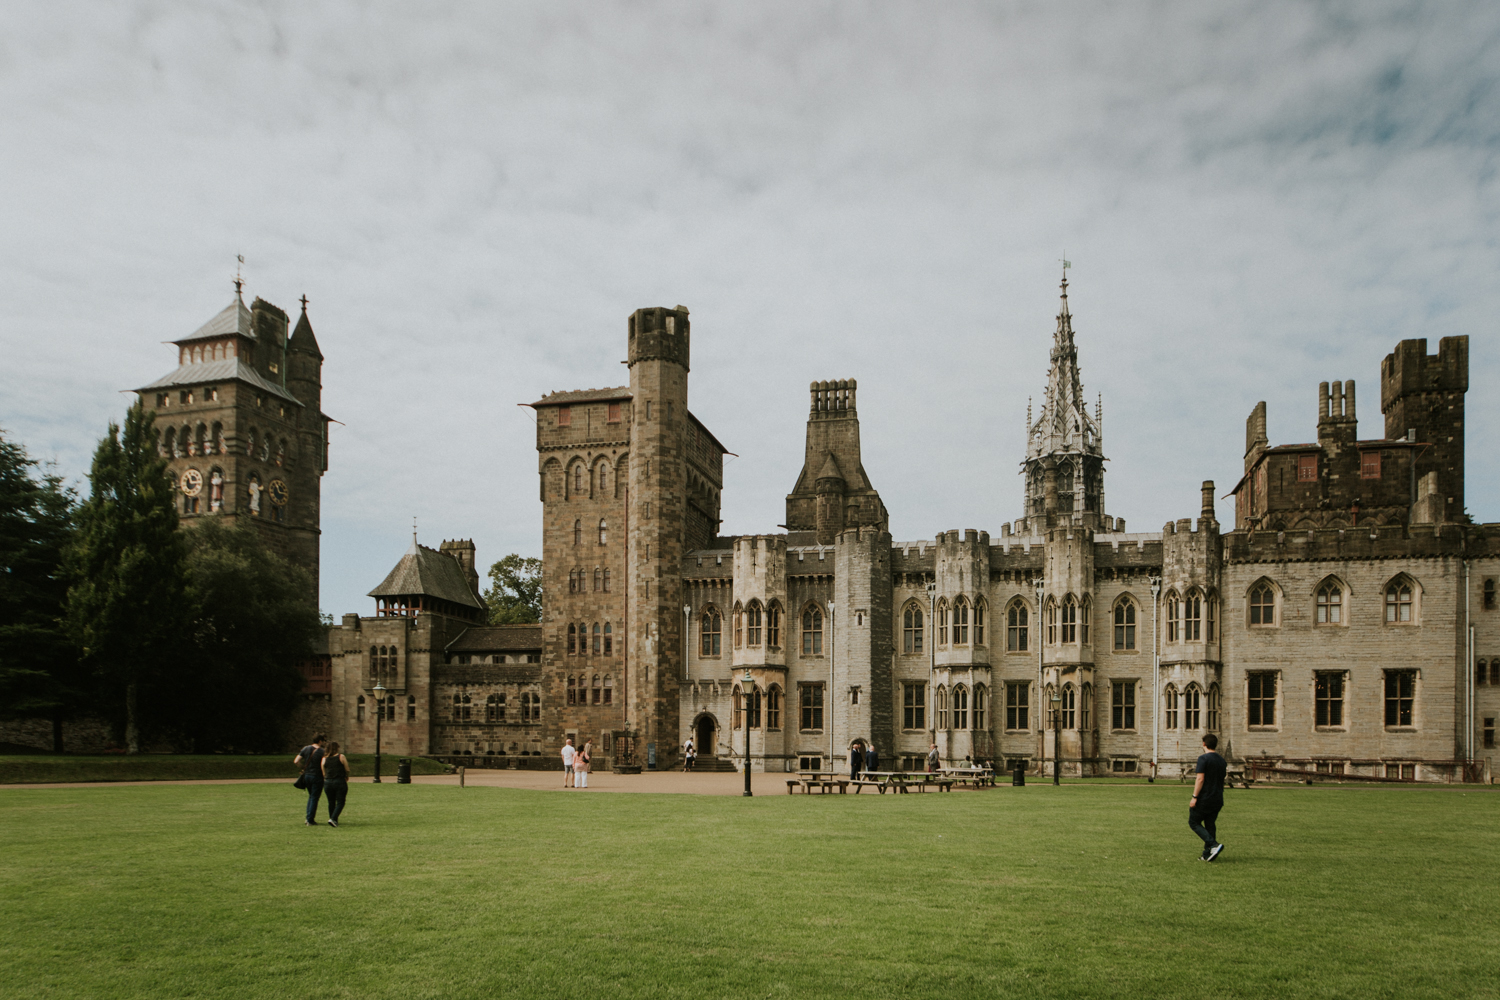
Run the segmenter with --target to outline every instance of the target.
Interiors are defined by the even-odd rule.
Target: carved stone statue
[[[212,472],[210,480],[210,506],[212,512],[218,512],[222,509],[223,501],[223,477],[217,469]]]
[[[252,479],[249,484],[249,506],[252,514],[258,516],[261,511],[261,497],[262,489],[258,481]]]

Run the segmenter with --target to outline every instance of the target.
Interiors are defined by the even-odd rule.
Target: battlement
[[[1223,537],[1225,563],[1295,562],[1321,560],[1364,560],[1458,557],[1465,555],[1465,529],[1462,525],[1438,523],[1408,527],[1402,525],[1277,531],[1234,531]]]
[[[690,369],[690,330],[689,311],[686,307],[679,305],[674,308],[656,307],[637,309],[628,319],[628,364],[632,366],[641,361],[664,360],[679,364],[685,371]]]
[[[1464,336],[1442,338],[1437,355],[1427,355],[1427,342],[1425,338],[1402,340],[1381,364],[1382,412],[1388,412],[1400,396],[1413,393],[1444,392],[1466,392],[1468,387],[1468,338]],[[1387,437],[1400,436],[1391,434],[1388,428]]]

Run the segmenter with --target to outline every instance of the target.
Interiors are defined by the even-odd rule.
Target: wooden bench
[[[836,786],[840,794],[847,794],[847,787],[851,782],[845,779],[810,777],[787,779],[788,795],[793,794],[797,786],[801,786],[806,794],[811,794],[812,788],[816,786],[821,794],[827,794]]]

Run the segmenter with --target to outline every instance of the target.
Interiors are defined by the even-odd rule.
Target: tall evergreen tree
[[[0,431],[0,712],[9,717],[52,718],[54,750],[61,751],[61,722],[78,700],[76,652],[63,625],[67,588],[61,565],[76,497],[55,473],[40,472],[22,445],[6,439]]]
[[[483,596],[489,610],[489,624],[520,624],[541,622],[542,598],[542,560],[512,553],[492,565],[488,573],[492,585]]]
[[[187,566],[194,610],[190,675],[175,689],[179,735],[198,753],[230,750],[271,752],[284,747],[286,725],[305,681],[296,664],[311,657],[323,627],[316,607],[305,597],[314,590],[308,573],[267,549],[251,524],[231,527],[217,520],[207,520],[186,533]]]
[[[104,713],[123,727],[128,753],[139,753],[142,729],[167,723],[162,708],[185,673],[182,656],[191,616],[183,540],[177,529],[174,485],[169,478],[166,461],[158,453],[154,416],[137,403],[127,412],[123,429],[112,423],[95,452],[90,478],[90,497],[78,508],[76,533],[65,557],[70,581],[67,616],[70,634],[80,648]]]

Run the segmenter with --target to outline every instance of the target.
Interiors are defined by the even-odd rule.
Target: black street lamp
[[[1062,699],[1057,691],[1054,691],[1051,698],[1051,704],[1054,726],[1054,767],[1053,782],[1055,786],[1060,784],[1060,710]]]
[[[377,727],[373,783],[381,783],[380,765],[381,743],[381,724],[385,710],[385,688],[378,682],[373,690],[375,695],[377,714]]]
[[[745,752],[744,757],[744,786],[743,797],[752,797],[751,781],[749,707],[750,699],[755,689],[755,683],[748,666],[741,680],[742,692],[742,717],[744,725]]]

